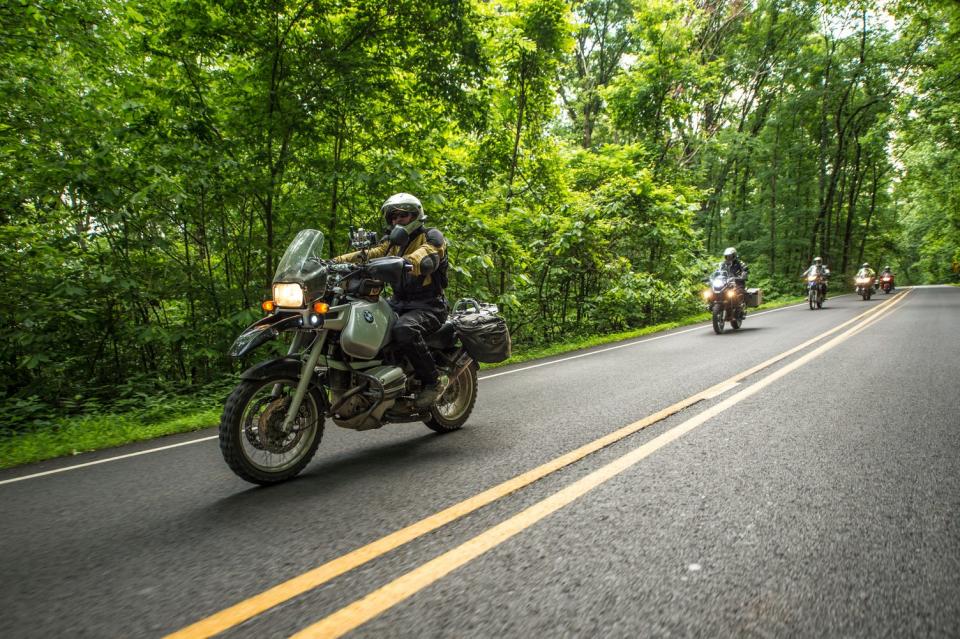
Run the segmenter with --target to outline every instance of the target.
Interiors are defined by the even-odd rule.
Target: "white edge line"
[[[2,485],[104,463],[157,452],[179,447],[203,442],[219,438],[215,435],[198,439],[108,458],[14,478],[0,481],[0,485]],[[564,358],[480,377],[478,381],[515,373],[564,362],[609,351],[632,346],[694,331],[709,328],[709,324],[679,331],[614,346]],[[754,317],[804,305],[799,303],[750,315]]]
[[[11,483],[24,480],[80,468],[147,454],[196,443],[217,439],[219,435],[215,435],[198,439],[127,454],[117,456],[47,471],[10,479],[0,481],[0,485]]]

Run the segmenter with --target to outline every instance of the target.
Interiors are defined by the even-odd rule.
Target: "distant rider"
[[[433,405],[445,389],[446,381],[441,379],[436,365],[425,342],[425,338],[440,328],[448,315],[444,289],[447,284],[447,250],[444,236],[438,229],[424,227],[425,215],[420,200],[409,193],[398,193],[389,197],[381,207],[381,213],[391,230],[390,235],[377,246],[367,251],[368,259],[398,254],[413,267],[405,273],[388,301],[399,317],[392,330],[391,336],[398,349],[410,362],[423,387],[414,402],[419,409],[426,409]],[[335,262],[357,262],[362,254],[358,251],[333,258]]]
[[[857,274],[856,273],[856,278],[873,278],[876,282],[876,274],[874,270],[870,267],[869,263],[864,262]]]
[[[827,282],[830,276],[830,269],[824,265],[821,257],[818,256],[813,259],[813,262],[809,268],[804,272],[802,276],[805,280],[811,275],[815,274],[821,277],[821,288],[824,301],[827,299],[827,291],[828,289]]]

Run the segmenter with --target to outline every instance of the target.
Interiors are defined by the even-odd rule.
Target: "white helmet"
[[[420,200],[416,197],[408,193],[396,193],[388,198],[381,207],[381,211],[388,226],[391,224],[393,216],[397,213],[413,213],[410,222],[420,219],[425,219],[423,207]]]

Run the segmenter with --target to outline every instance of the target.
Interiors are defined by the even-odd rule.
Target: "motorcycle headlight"
[[[304,306],[304,295],[300,284],[294,283],[278,283],[273,285],[273,298],[278,307],[296,308],[300,308]]]
[[[807,277],[808,281],[809,282],[813,282],[817,280],[817,276],[815,275],[811,275]]]
[[[733,298],[734,298],[736,294],[736,290],[735,289],[731,289],[727,291],[727,297],[732,299]]]
[[[705,300],[709,300],[712,298],[713,294],[711,290],[707,289],[702,292],[702,296]]]

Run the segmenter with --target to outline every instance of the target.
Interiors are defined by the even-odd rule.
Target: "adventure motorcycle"
[[[825,290],[826,284],[824,276],[814,273],[807,276],[808,302],[810,310],[821,309],[825,298]]]
[[[894,275],[889,273],[885,273],[880,276],[879,287],[885,294],[889,294],[894,288]]]
[[[220,448],[226,462],[237,475],[251,483],[270,484],[286,480],[298,474],[314,456],[322,436],[326,417],[342,428],[365,430],[378,428],[388,423],[423,421],[431,429],[440,433],[459,429],[471,415],[478,393],[478,361],[499,361],[509,356],[510,342],[504,323],[498,337],[499,352],[470,355],[459,318],[465,316],[458,303],[450,319],[426,341],[447,386],[430,409],[418,409],[413,402],[421,383],[414,378],[410,364],[392,347],[391,329],[398,316],[381,296],[386,284],[396,285],[410,265],[401,256],[366,260],[366,250],[377,243],[375,234],[361,230],[351,233],[351,245],[363,251],[361,264],[334,263],[320,258],[324,238],[321,231],[303,230],[294,239],[279,262],[273,281],[273,297],[262,305],[268,315],[248,328],[236,339],[229,354],[242,357],[283,332],[293,334],[287,355],[261,362],[246,370],[226,403],[219,428]],[[471,301],[476,308],[501,321],[494,305],[481,305]]]
[[[724,271],[717,269],[709,279],[709,288],[703,292],[703,298],[707,304],[707,308],[712,314],[712,323],[715,333],[720,334],[724,332],[725,322],[729,322],[734,331],[740,328],[746,315],[746,301],[741,282]]]
[[[870,276],[866,276],[864,277],[856,277],[855,282],[856,286],[855,291],[856,294],[861,296],[864,301],[866,301],[870,299],[874,290],[874,277]]]

